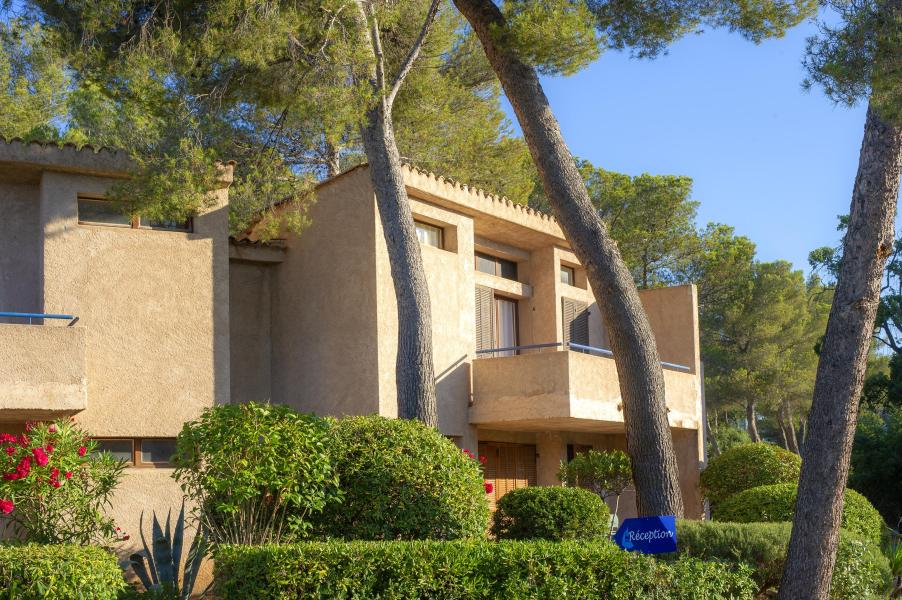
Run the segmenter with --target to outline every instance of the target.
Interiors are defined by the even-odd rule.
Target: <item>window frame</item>
[[[445,249],[445,234],[444,227],[418,219],[414,219],[415,230],[419,241],[421,245],[443,250]],[[427,230],[435,230],[438,234],[438,244],[436,245],[430,244],[425,242],[421,239],[419,239],[419,228],[421,227]]]
[[[561,264],[559,270],[560,282],[564,284],[572,287],[576,287],[576,268],[565,264]],[[570,281],[565,281],[563,276],[565,272],[568,273]]]
[[[142,444],[145,440],[150,441],[162,440],[167,441],[175,441],[176,437],[93,437],[92,440],[97,442],[114,441],[126,441],[131,442],[132,447],[131,456],[131,460],[127,462],[126,468],[174,468],[174,464],[170,461],[160,462],[146,462],[142,460]]]
[[[153,225],[154,221],[149,219],[147,224],[142,224],[140,216],[135,216],[131,217],[130,223],[109,223],[97,221],[82,220],[78,204],[83,200],[87,201],[112,203],[112,201],[100,196],[94,196],[86,194],[78,194],[76,201],[76,215],[78,224],[82,225],[104,227],[110,227],[122,229],[138,229],[173,232],[180,233],[194,233],[194,217],[189,217],[185,222],[183,227],[172,227]]]
[[[514,261],[489,254],[479,251],[474,251],[474,269],[479,272],[485,273],[491,275],[511,281],[515,281],[519,282],[519,272],[518,263]],[[479,259],[491,261],[494,265],[494,273],[488,273],[479,268]],[[509,265],[513,267],[513,277],[508,277],[503,274],[503,265]]]

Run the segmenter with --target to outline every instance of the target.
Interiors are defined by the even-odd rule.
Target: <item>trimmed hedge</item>
[[[352,542],[329,541],[267,546],[224,546],[217,548],[215,565],[218,596],[225,600],[253,598],[257,600],[315,598],[471,600],[506,598],[522,600],[560,598],[592,598],[644,600],[749,598],[754,587],[748,567],[702,562],[688,557],[669,563],[619,550],[609,542],[480,541]]]
[[[760,595],[778,588],[784,565],[792,523],[722,523],[706,521],[679,521],[677,527],[678,554],[683,557],[689,556],[704,560],[723,560],[746,564],[754,569],[752,577]],[[888,561],[876,545],[856,534],[841,529],[836,565],[833,576],[831,598],[837,600],[870,598],[883,596],[888,588],[891,574]]]
[[[98,547],[69,545],[0,544],[0,597],[6,600],[114,600],[128,587],[114,555]]]
[[[489,523],[489,508],[479,463],[463,452],[436,430],[417,421],[367,416],[333,420],[330,453],[343,497],[343,501],[329,504],[322,513],[313,517],[315,528],[321,535],[346,539],[379,540],[449,539],[484,537]]]
[[[792,520],[798,489],[795,483],[787,483],[755,487],[730,496],[712,509],[712,518],[716,521],[747,523],[758,522],[783,522]],[[841,524],[844,529],[861,535],[876,544],[880,544],[885,526],[882,517],[875,507],[861,494],[853,490],[846,489]]]
[[[543,539],[556,541],[580,539],[605,539],[610,532],[610,513],[608,507],[599,496],[585,489],[573,487],[528,487],[513,490],[504,495],[497,505],[493,518],[492,533],[496,539],[522,540],[527,539]]]
[[[733,448],[712,459],[701,475],[700,484],[703,495],[714,504],[721,502],[731,495],[751,488],[778,483],[797,483],[800,473],[801,459],[798,455],[773,444],[760,442],[740,445]]]

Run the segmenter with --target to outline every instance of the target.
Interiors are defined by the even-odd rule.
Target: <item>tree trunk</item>
[[[797,454],[800,454],[796,429],[793,421],[792,408],[788,400],[784,400],[781,405],[781,427],[787,440],[787,449]]]
[[[880,284],[886,260],[892,250],[895,210],[902,171],[902,128],[884,122],[870,106],[866,119],[847,232],[843,244],[843,255],[837,279],[834,297],[819,359],[813,401],[808,420],[809,434],[806,439],[793,527],[779,596],[788,600],[824,599],[828,597],[836,553],[844,490],[847,478],[858,407],[879,298]]]
[[[341,172],[340,153],[338,147],[330,141],[325,141],[325,153],[327,173],[327,177],[333,177],[337,175]]]
[[[428,288],[419,244],[405,186],[391,118],[392,96],[403,79],[404,73],[399,73],[394,88],[389,92],[386,87],[383,55],[377,22],[368,18],[367,13],[372,7],[362,0],[358,0],[358,13],[362,36],[372,51],[373,64],[370,75],[375,104],[366,112],[366,120],[361,126],[361,134],[387,249],[397,306],[398,334],[396,365],[398,418],[419,420],[432,428],[438,425],[432,343],[431,309]],[[411,52],[410,61],[415,59],[434,13],[430,13],[422,33]]]
[[[704,426],[706,427],[706,438],[711,442],[712,457],[718,457],[721,453],[718,442],[706,418]]]
[[[762,441],[757,428],[756,411],[756,402],[754,399],[750,399],[746,401],[747,430],[752,442],[760,442]]]
[[[618,248],[592,205],[583,180],[567,147],[533,67],[522,62],[505,42],[506,20],[492,0],[455,0],[455,4],[476,33],[514,111],[542,180],[544,190],[560,225],[579,260],[585,267],[608,332],[620,383],[628,452],[631,460],[639,515],[683,515],[683,504],[679,485],[677,464],[665,406],[663,373],[654,338],[634,282],[620,255]]]
[[[786,428],[783,417],[783,410],[781,405],[778,409],[776,416],[778,428],[780,436],[781,445],[784,449],[789,450],[790,446],[789,440],[787,438],[787,433]]]

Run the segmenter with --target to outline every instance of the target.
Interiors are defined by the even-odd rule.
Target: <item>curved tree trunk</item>
[[[752,442],[760,442],[762,441],[757,428],[756,409],[756,402],[754,399],[750,399],[746,401],[747,430]]]
[[[793,421],[792,408],[788,400],[784,400],[781,405],[781,413],[780,424],[785,436],[787,440],[787,449],[797,454],[800,454],[796,429]]]
[[[678,470],[665,404],[663,374],[654,338],[634,282],[620,255],[619,250],[592,205],[583,180],[564,141],[534,68],[521,61],[504,43],[505,19],[492,0],[455,0],[455,4],[473,28],[516,114],[554,213],[579,260],[585,267],[610,337],[622,394],[628,452],[630,456],[640,515],[683,515],[683,504],[678,479]]]
[[[879,299],[880,284],[886,260],[892,250],[895,211],[902,171],[902,128],[887,124],[869,107],[866,119],[857,175],[853,193],[848,228],[843,244],[843,256],[819,361],[802,467],[792,531],[779,597],[789,600],[824,599],[828,597],[836,553],[844,490],[847,478],[858,407]]]

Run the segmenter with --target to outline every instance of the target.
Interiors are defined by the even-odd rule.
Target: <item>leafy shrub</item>
[[[748,567],[702,562],[686,557],[667,564],[646,556],[621,551],[608,542],[472,541],[356,542],[307,542],[291,545],[253,547],[227,546],[218,548],[215,557],[217,595],[225,600],[252,598],[259,600],[304,598],[391,599],[426,598],[442,600],[593,598],[642,600],[748,598],[754,588]]]
[[[80,600],[89,598],[93,600],[115,600],[127,586],[114,554],[95,546],[21,544],[0,545],[0,595],[6,600]]]
[[[784,565],[791,529],[791,523],[727,523],[696,521],[679,521],[677,528],[678,552],[680,556],[690,556],[705,560],[723,560],[746,564],[752,567],[754,580],[760,594],[772,592],[778,588]],[[831,598],[837,600],[866,598],[883,594],[888,587],[890,575],[888,561],[874,544],[851,532],[841,530],[836,565],[833,576]]]
[[[848,485],[865,495],[881,513],[887,523],[895,526],[902,523],[902,406],[887,406],[878,412],[864,408],[860,411],[851,458],[851,471]],[[902,355],[894,355],[893,359],[898,363],[902,360]],[[897,364],[898,369],[902,364]]]
[[[708,466],[701,474],[700,483],[703,494],[715,505],[733,494],[758,486],[782,483],[793,483],[798,481],[801,465],[801,458],[794,453],[769,443],[751,443],[734,447],[711,460]]]
[[[712,509],[713,520],[745,523],[758,522],[783,522],[792,521],[798,488],[795,483],[785,483],[752,488],[731,496]],[[884,527],[883,520],[879,513],[864,496],[852,490],[846,489],[841,524],[844,529],[861,535],[876,544],[880,544]]]
[[[67,419],[52,423],[27,424],[25,433],[18,435],[0,434],[0,470],[3,474],[0,480],[0,513],[5,514],[8,526],[19,536],[32,542],[50,544],[92,544],[109,545],[119,537],[115,524],[104,512],[110,505],[111,498],[121,478],[125,463],[107,454],[93,455],[97,443],[87,439],[86,433]]]
[[[746,429],[733,426],[727,423],[720,423],[711,429],[710,434],[717,442],[718,449],[722,453],[740,445],[751,443],[750,437]],[[709,439],[708,448],[708,452],[710,456],[714,456],[713,445]]]
[[[326,420],[299,413],[287,406],[249,403],[238,405],[224,405],[206,409],[199,419],[185,424],[177,439],[174,476],[180,483],[184,492],[198,508],[197,516],[213,542],[234,543],[259,543],[287,541],[304,536],[309,530],[311,517],[335,497],[337,481],[326,446],[330,427]]]
[[[560,487],[528,487],[513,490],[504,495],[498,503],[493,517],[492,534],[498,539],[522,540],[527,539],[565,540],[578,539],[602,539],[608,534],[610,516],[608,507],[598,495],[582,488]]]
[[[367,416],[347,418],[333,422],[332,453],[344,498],[342,503],[328,506],[318,520],[318,529],[325,535],[348,539],[450,539],[485,536],[489,513],[480,465],[437,431],[416,421]]]

